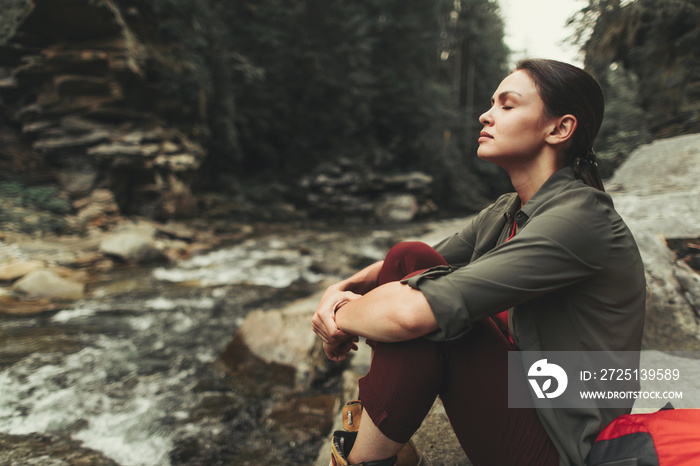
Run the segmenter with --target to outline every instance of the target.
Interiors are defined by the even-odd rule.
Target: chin
[[[495,163],[495,159],[498,157],[494,157],[493,154],[489,154],[488,151],[482,151],[481,148],[477,150],[477,157],[482,160],[490,162]]]
[[[500,155],[491,154],[487,153],[481,153],[477,150],[477,157],[481,160],[499,166],[507,171],[508,162],[506,158]]]

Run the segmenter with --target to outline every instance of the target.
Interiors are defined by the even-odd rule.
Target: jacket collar
[[[509,219],[515,218],[519,227],[522,227],[533,214],[545,203],[576,180],[572,167],[565,167],[554,173],[539,189],[528,201],[524,206],[520,206],[521,201],[517,194],[513,196],[512,200],[506,207],[504,214]]]

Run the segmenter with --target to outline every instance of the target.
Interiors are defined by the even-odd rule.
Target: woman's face
[[[551,129],[551,119],[544,116],[544,104],[534,82],[526,71],[517,70],[503,80],[493,95],[491,108],[481,115],[479,120],[483,127],[478,141],[479,145],[477,153],[480,158],[504,166],[526,163],[537,157],[545,146],[545,139]]]

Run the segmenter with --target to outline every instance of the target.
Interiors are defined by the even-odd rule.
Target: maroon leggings
[[[440,396],[457,437],[473,465],[535,465],[540,466],[559,465],[559,456],[541,423],[534,408],[508,408],[508,384],[522,384],[522,390],[527,390],[525,376],[518,380],[508,380],[507,353],[515,348],[490,318],[476,323],[463,338],[446,342],[436,342],[421,338],[398,343],[373,343],[374,353],[369,373],[359,381],[360,397],[366,411],[385,436],[399,443],[406,443],[419,427],[435,401],[436,397]],[[379,284],[402,279],[423,269],[447,263],[438,253],[424,243],[406,242],[397,245],[389,251],[379,275]]]

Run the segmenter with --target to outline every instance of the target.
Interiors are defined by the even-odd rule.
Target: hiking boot
[[[343,427],[346,431],[351,432],[357,432],[359,428],[361,418],[363,411],[363,404],[358,400],[351,401],[345,404],[342,414],[343,422]]]
[[[347,456],[351,451],[357,436],[357,432],[337,431],[333,433],[331,450],[332,456],[330,466],[392,466],[396,465],[397,456],[395,456],[382,460],[351,464],[347,458]]]
[[[358,431],[363,411],[362,401],[356,400],[347,403],[343,408],[342,416],[343,420],[343,428],[350,433],[354,433]],[[424,456],[419,453],[413,442],[409,440],[409,442],[400,450],[396,456],[396,466],[430,466],[430,464]],[[352,442],[354,445],[354,436]]]

